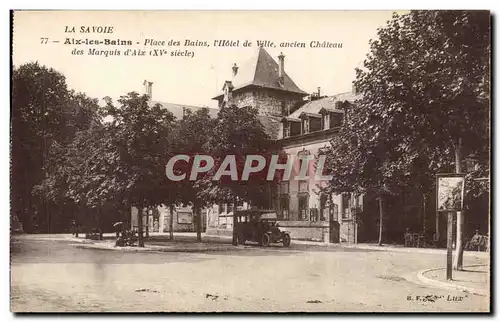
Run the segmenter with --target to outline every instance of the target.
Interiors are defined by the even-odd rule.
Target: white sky
[[[351,90],[351,83],[355,76],[354,68],[360,66],[369,50],[368,40],[376,37],[376,29],[391,19],[392,11],[340,11],[278,12],[263,11],[259,12],[223,11],[216,12],[202,11],[195,12],[177,11],[123,11],[119,12],[101,11],[47,11],[35,12],[21,11],[14,14],[13,61],[15,66],[31,61],[35,61],[58,70],[66,76],[69,87],[100,99],[107,95],[115,99],[131,91],[143,92],[142,82],[146,79],[153,82],[153,99],[159,101],[216,107],[216,102],[210,99],[222,88],[224,80],[230,79],[231,67],[235,61],[240,67],[257,49],[255,40],[270,40],[278,43],[284,41],[303,41],[308,43],[313,40],[343,43],[343,49],[309,48],[266,48],[275,60],[281,50],[285,55],[285,69],[299,87],[309,93],[314,92],[320,85],[323,93],[330,95]],[[135,48],[144,49],[143,42],[147,37],[162,40],[206,40],[212,45],[208,48],[200,47],[187,48],[195,52],[195,58],[173,57],[120,57],[74,56],[70,53],[76,46],[63,44],[65,37],[75,38],[132,40]],[[114,34],[64,34],[65,26],[91,26],[113,26]],[[250,48],[225,48],[212,46],[214,39],[249,40],[255,44]],[[49,37],[49,44],[41,44],[40,37]],[[99,46],[98,49],[113,49],[115,46]],[[90,46],[80,46],[86,53]],[[50,43],[57,39],[61,43]],[[140,46],[135,45],[137,41],[141,42]]]

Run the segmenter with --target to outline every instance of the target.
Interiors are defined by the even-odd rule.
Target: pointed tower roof
[[[254,56],[252,57],[238,69],[236,76],[234,76],[232,83],[234,87],[233,92],[249,86],[255,86],[291,92],[305,96],[309,94],[302,90],[301,90],[284,71],[283,83],[281,84],[279,80],[279,65],[263,47],[259,47]],[[223,94],[220,94],[212,99],[219,99]]]

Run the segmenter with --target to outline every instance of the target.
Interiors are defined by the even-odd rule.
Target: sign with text
[[[193,216],[192,212],[187,212],[183,211],[185,212],[178,212],[177,215],[177,220],[178,224],[192,224],[193,222]]]
[[[463,207],[464,189],[465,183],[465,179],[464,175],[458,174],[452,174],[448,175],[441,175],[437,177],[437,209],[439,212],[462,211]]]

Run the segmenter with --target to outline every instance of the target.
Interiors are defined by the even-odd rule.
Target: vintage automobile
[[[281,243],[286,247],[290,247],[291,239],[289,232],[280,228],[277,222],[277,216],[275,212],[267,210],[244,210],[237,212],[234,218],[235,222],[234,227],[236,239],[236,243],[243,245],[246,241],[257,242],[262,246],[267,247],[272,243]]]

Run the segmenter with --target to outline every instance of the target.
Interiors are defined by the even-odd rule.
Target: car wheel
[[[271,239],[269,234],[267,233],[266,233],[262,235],[261,240],[261,245],[264,247],[268,247],[270,245]]]
[[[291,239],[289,234],[284,234],[283,237],[283,246],[285,247],[289,247],[291,243]]]

